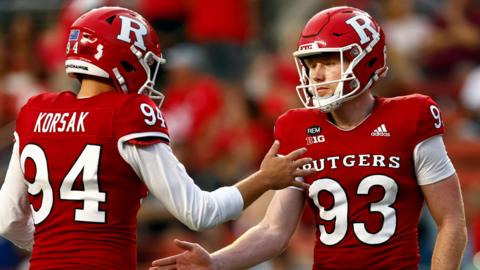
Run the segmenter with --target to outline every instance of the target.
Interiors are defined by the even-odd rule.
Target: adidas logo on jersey
[[[390,134],[387,130],[384,123],[383,125],[382,123],[382,125],[375,129],[371,134],[371,136],[376,136],[389,137],[390,135]]]

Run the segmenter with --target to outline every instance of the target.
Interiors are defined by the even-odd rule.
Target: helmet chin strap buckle
[[[128,93],[128,89],[126,85],[126,82],[124,78],[120,73],[118,69],[116,67],[112,69],[112,70],[115,76],[115,78],[120,86],[123,93],[127,94]]]

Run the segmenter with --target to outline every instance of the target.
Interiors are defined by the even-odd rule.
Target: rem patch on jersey
[[[312,126],[308,128],[307,129],[306,131],[307,135],[311,135],[310,136],[319,134],[321,131],[321,130],[320,126]]]
[[[79,36],[80,31],[78,29],[74,29],[70,31],[69,37],[69,41],[77,41]]]

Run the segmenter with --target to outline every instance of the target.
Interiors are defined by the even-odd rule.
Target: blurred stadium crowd
[[[480,0],[365,0],[349,1],[303,0],[299,1],[279,0],[74,0],[0,0],[0,185],[3,180],[10,156],[16,113],[30,96],[45,91],[75,90],[79,84],[65,76],[64,58],[68,27],[82,13],[97,6],[108,5],[126,6],[143,14],[157,30],[167,64],[162,69],[162,78],[158,83],[166,95],[163,107],[173,142],[172,148],[201,188],[211,190],[242,178],[257,168],[272,139],[272,128],[276,117],[290,108],[301,106],[294,89],[299,80],[292,56],[300,32],[307,19],[321,9],[336,5],[352,5],[367,11],[380,21],[387,36],[389,75],[374,88],[379,96],[403,95],[416,92],[430,95],[440,104],[447,127],[445,143],[462,182],[469,232],[469,242],[465,255],[463,269],[480,269]],[[205,232],[195,234],[176,221],[154,199],[146,198],[138,218],[138,269],[146,269],[152,260],[178,252],[171,242],[174,237],[201,243],[211,251],[222,247],[262,218],[271,195],[267,193],[237,220]],[[306,214],[287,250],[279,257],[254,269],[310,269],[314,231]],[[0,238],[0,269],[24,269],[29,254],[14,247],[7,241]],[[421,269],[428,269],[436,227],[430,218],[422,218],[420,225]]]

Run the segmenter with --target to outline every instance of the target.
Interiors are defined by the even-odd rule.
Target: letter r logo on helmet
[[[146,49],[144,42],[143,37],[147,35],[148,31],[147,27],[139,21],[129,17],[123,16],[118,16],[121,20],[121,32],[117,37],[118,39],[126,42],[131,43],[130,34],[132,31],[135,36],[135,40],[134,45],[143,50],[144,52]]]
[[[365,30],[367,30],[372,34],[374,38],[378,37],[380,34],[373,26],[370,22],[372,21],[365,15],[363,14],[359,14],[347,20],[346,23],[352,26],[359,36],[360,38],[360,44],[364,44],[368,42],[372,40],[371,39],[367,34]]]

